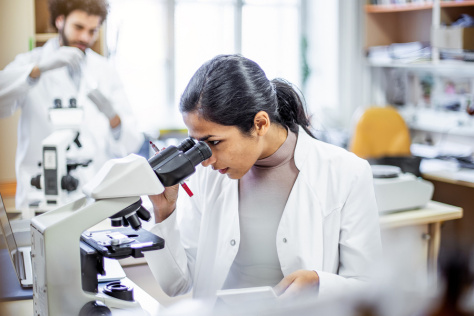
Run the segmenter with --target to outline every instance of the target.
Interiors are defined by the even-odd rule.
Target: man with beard
[[[71,145],[67,155],[72,158],[82,160],[93,159],[89,167],[74,169],[80,185],[84,184],[109,158],[120,157],[139,150],[144,141],[143,134],[136,129],[136,123],[117,73],[105,58],[90,49],[97,39],[100,27],[106,18],[108,11],[108,0],[49,0],[52,25],[58,30],[58,36],[46,42],[44,46],[19,55],[0,72],[0,118],[12,115],[18,109],[22,109],[18,130],[18,142],[16,156],[16,175],[17,179],[16,208],[23,211],[34,200],[41,200],[42,192],[30,185],[31,177],[41,173],[38,163],[42,161],[42,141],[55,130],[49,116],[50,109],[58,106],[60,101],[62,107],[81,107],[83,111],[83,120],[79,132],[79,140],[83,147]]]

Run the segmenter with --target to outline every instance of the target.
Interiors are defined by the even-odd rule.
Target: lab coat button
[[[283,242],[286,243],[287,243],[287,239],[285,238],[283,238]]]
[[[230,242],[231,246],[234,246],[236,243],[234,239],[233,238]]]

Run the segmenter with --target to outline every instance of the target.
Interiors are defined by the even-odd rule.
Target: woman
[[[195,298],[213,297],[218,289],[262,286],[273,286],[278,295],[291,296],[303,290],[315,290],[320,296],[358,287],[369,278],[368,267],[382,254],[377,211],[370,166],[367,162],[341,148],[315,140],[308,128],[309,122],[302,101],[290,84],[282,80],[268,80],[263,71],[256,63],[238,55],[219,55],[201,66],[191,79],[181,98],[180,110],[191,137],[207,142],[214,154],[201,164],[207,168],[201,168],[190,178],[189,186],[196,194],[191,198],[181,193],[178,201],[178,187],[168,187],[163,194],[149,197],[153,203],[156,225],[150,230],[166,240],[165,250],[147,253],[146,258],[155,277],[168,295],[175,296],[192,290]]]

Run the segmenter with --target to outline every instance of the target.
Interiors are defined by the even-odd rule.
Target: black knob
[[[54,106],[52,107],[57,108],[62,108],[62,103],[61,99],[54,99],[53,104],[54,102]]]
[[[77,106],[77,102],[76,98],[70,98],[69,103],[69,107],[72,108],[76,108]]]
[[[41,180],[41,175],[36,175],[38,176],[32,177],[30,182],[32,186],[36,187],[37,189],[41,189],[41,183],[40,178]]]
[[[103,302],[99,301],[91,301],[87,303],[80,309],[79,316],[110,316],[112,315],[111,311]]]
[[[70,175],[66,175],[62,177],[61,182],[61,187],[63,190],[67,190],[69,192],[76,190],[78,186],[79,182],[77,179]]]

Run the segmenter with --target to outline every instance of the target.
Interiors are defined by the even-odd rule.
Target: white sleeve
[[[144,141],[144,135],[138,128],[138,123],[135,117],[122,84],[116,71],[110,67],[108,78],[103,81],[107,81],[107,87],[106,91],[102,91],[110,101],[121,120],[120,131],[119,137],[113,137],[112,130],[111,131],[111,140],[113,144],[111,147],[112,154],[117,157],[121,157],[129,154],[138,152]]]
[[[371,278],[371,272],[374,265],[382,257],[382,248],[379,221],[379,215],[375,198],[373,183],[373,178],[370,166],[366,161],[361,161],[362,165],[357,168],[358,171],[354,178],[346,201],[341,211],[341,223],[339,243],[339,270],[337,274],[320,271],[316,271],[320,279],[319,295],[322,296],[334,295],[339,293],[353,290],[357,291],[361,286],[365,286]]]
[[[11,116],[21,105],[26,96],[27,93],[30,88],[35,82],[35,80],[29,80],[29,75],[36,64],[24,55],[20,55],[3,70],[0,71],[0,118]]]
[[[154,277],[159,283],[164,292],[170,296],[175,296],[185,294],[192,289],[193,283],[194,269],[199,236],[199,228],[201,215],[196,209],[197,205],[195,197],[191,198],[184,196],[185,192],[180,188],[180,196],[177,209],[164,221],[152,227],[150,231],[165,240],[165,247],[160,250],[145,253],[145,257]]]

